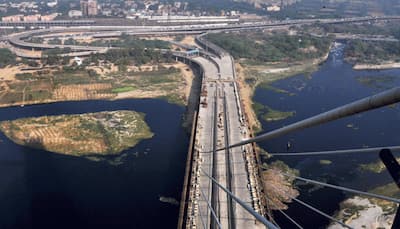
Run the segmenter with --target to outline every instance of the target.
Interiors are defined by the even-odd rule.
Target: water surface
[[[83,158],[66,156],[17,145],[7,139],[4,135],[0,133],[0,228],[175,228],[178,216],[178,206],[165,203],[159,201],[160,196],[172,197],[179,200],[182,187],[184,169],[188,143],[188,136],[182,127],[182,116],[185,108],[159,100],[140,100],[98,101],[67,102],[21,107],[4,108],[0,109],[0,121],[26,117],[34,117],[46,115],[76,114],[94,112],[120,110],[131,110],[146,113],[146,121],[155,135],[152,139],[144,140],[134,147],[123,152],[120,157],[110,157],[106,160],[97,162]]]
[[[396,86],[400,86],[400,70],[375,70],[355,71],[350,64],[343,61],[343,44],[332,50],[327,61],[321,65],[318,71],[310,75],[299,75],[275,82],[272,86],[286,90],[294,95],[279,93],[269,90],[258,88],[255,93],[254,100],[275,109],[285,111],[296,111],[296,115],[285,120],[270,122],[261,121],[264,131],[268,131],[282,127],[345,104]],[[316,127],[300,131],[259,144],[269,152],[286,152],[287,142],[291,142],[292,147],[290,151],[301,152],[383,146],[400,145],[400,116],[399,107],[387,107],[346,118]],[[292,167],[298,169],[303,177],[326,181],[366,191],[391,181],[390,176],[385,172],[379,175],[360,171],[357,165],[379,160],[377,153],[331,156],[277,157],[271,160],[283,160]],[[302,193],[299,199],[309,202],[331,215],[338,209],[340,201],[346,197],[342,192],[338,192],[331,189],[320,189],[311,193],[307,187],[301,187]],[[297,204],[291,204],[288,213],[296,218],[306,228],[324,228],[329,222],[323,218],[310,212]],[[319,160],[329,160],[333,163],[329,165],[322,165]],[[278,213],[278,221],[283,221],[282,217]],[[280,222],[287,226],[293,226],[285,222]]]

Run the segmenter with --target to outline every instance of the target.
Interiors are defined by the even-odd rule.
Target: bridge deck
[[[214,57],[210,58],[200,57],[192,58],[201,66],[204,71],[200,108],[199,108],[195,150],[199,152],[198,166],[207,173],[214,176],[218,182],[226,187],[230,187],[232,192],[242,200],[257,210],[261,209],[259,201],[258,185],[254,167],[254,158],[251,153],[245,155],[243,151],[254,152],[244,147],[232,149],[228,152],[222,151],[210,153],[215,147],[220,148],[226,146],[227,142],[238,142],[248,137],[248,128],[243,118],[236,85],[232,59],[227,53],[220,58]],[[265,228],[259,223],[251,215],[233,201],[231,202],[226,193],[214,188],[210,179],[198,170],[197,175],[197,184],[191,186],[195,194],[191,201],[194,215],[189,215],[188,226],[202,227],[204,224],[208,229],[212,224],[212,213],[208,206],[207,200],[213,207],[223,228]]]

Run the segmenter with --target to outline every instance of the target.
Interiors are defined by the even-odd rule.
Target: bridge
[[[253,144],[260,141],[264,141],[307,128],[369,110],[374,109],[400,101],[400,88],[396,88],[375,96],[364,99],[274,131],[253,137],[242,109],[236,80],[234,62],[231,56],[221,48],[207,41],[203,35],[196,38],[198,45],[214,54],[213,56],[186,57],[200,66],[203,70],[202,89],[197,118],[194,123],[189,160],[191,160],[190,168],[186,171],[184,191],[182,195],[181,210],[178,228],[280,228],[275,222],[266,220],[269,215],[265,206],[272,203],[263,191],[263,181],[259,180],[258,159]],[[399,199],[383,196],[325,183],[281,172],[282,176],[314,184],[368,197],[382,199],[396,203],[400,203]],[[371,152],[378,152],[383,148],[388,148],[399,151],[400,147],[395,146],[378,148],[299,153],[298,156],[307,155],[341,154]],[[326,217],[330,220],[346,228],[352,228],[343,222],[294,197],[294,201]],[[303,228],[288,215],[281,211],[284,216],[298,228]],[[273,153],[272,156],[297,156],[297,153]]]
[[[1,21],[0,24],[0,28],[4,28],[23,27],[40,27],[61,26],[86,26],[95,24],[95,21],[91,20],[54,20],[52,21],[29,21],[11,22],[7,22]]]
[[[260,178],[259,162],[254,143],[260,141],[264,141],[306,128],[318,125],[344,117],[395,103],[400,101],[400,89],[398,88],[350,104],[268,133],[253,137],[244,112],[241,102],[233,58],[226,51],[206,40],[202,34],[195,39],[198,45],[196,52],[171,52],[175,56],[190,61],[198,65],[202,70],[202,81],[198,109],[195,116],[190,147],[178,228],[280,228],[271,217],[267,219],[268,215],[265,206],[271,203],[262,189],[263,185]],[[138,28],[119,31],[113,31],[108,28],[85,29],[87,31],[101,35],[108,35],[110,31],[116,34],[126,32],[134,34],[159,34],[166,32],[173,34],[180,33],[196,33],[228,31],[233,30],[265,28],[269,26],[285,26],[289,22],[282,22],[273,24],[255,24],[248,26],[230,26],[222,28],[209,27],[205,28],[196,27],[188,28]],[[368,193],[345,187],[341,187],[297,176],[282,173],[283,176],[291,176],[295,179],[322,186],[375,198],[379,198],[396,203],[400,203],[399,199]],[[23,41],[22,38],[34,34],[41,34],[45,31],[38,30],[7,37],[10,43],[18,47],[46,49],[65,47],[58,45],[35,44]],[[345,227],[350,227],[339,220],[322,212],[314,207],[298,199],[293,200],[312,210]],[[104,47],[67,46],[73,50],[90,53],[104,50]],[[338,154],[364,152],[358,148],[350,150],[326,152],[307,152],[302,154]],[[332,20],[325,23],[340,23],[367,20],[378,20],[374,18],[362,18],[349,20]],[[399,147],[381,147],[368,150],[375,153],[382,148],[400,149]],[[286,214],[282,212],[297,227],[302,227]],[[294,24],[312,22],[303,20],[290,22]],[[45,30],[50,33],[60,30]],[[194,50],[194,47],[187,47],[188,50]],[[381,20],[389,20],[387,17]],[[286,156],[298,156],[292,154]]]
[[[219,189],[217,184],[213,183],[203,171],[215,178],[218,183],[222,184],[230,191],[260,214],[265,214],[261,202],[261,196],[256,154],[253,145],[217,152],[216,148],[226,147],[232,142],[236,142],[249,137],[250,132],[243,113],[240,101],[236,79],[233,59],[227,52],[219,52],[214,56],[207,56],[189,57],[191,61],[197,63],[203,70],[203,74],[200,99],[197,118],[195,125],[193,151],[193,165],[186,214],[187,218],[185,226],[190,227],[226,225],[230,228],[264,228],[263,224],[257,222],[253,216],[239,206],[224,192]]]
[[[296,20],[274,21],[265,21],[249,22],[230,24],[225,23],[219,24],[203,24],[164,26],[111,26],[93,25],[94,21],[86,20],[59,21],[45,22],[39,22],[47,25],[47,29],[31,30],[0,37],[0,41],[6,41],[17,48],[33,50],[42,50],[58,48],[61,49],[69,49],[75,53],[70,56],[86,56],[95,53],[106,53],[109,47],[99,47],[75,45],[39,44],[26,41],[27,37],[42,36],[45,34],[64,35],[68,32],[73,37],[76,32],[78,36],[83,33],[94,38],[101,38],[118,37],[123,34],[136,35],[162,35],[193,34],[197,35],[207,33],[214,33],[232,31],[237,31],[254,30],[270,28],[279,28],[297,25],[304,25],[317,23],[324,24],[334,24],[373,21],[400,20],[400,16],[383,16],[381,17],[361,17],[337,19],[308,19]],[[27,55],[22,52],[16,52],[17,55],[21,55],[21,57],[34,58],[33,56]],[[215,47],[211,44],[209,44],[211,50]]]

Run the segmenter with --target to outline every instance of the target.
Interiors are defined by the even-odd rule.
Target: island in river
[[[151,138],[153,134],[144,119],[144,114],[132,111],[124,111],[103,112],[72,115],[48,116],[18,119],[13,121],[5,121],[0,123],[0,128],[5,134],[9,138],[17,144],[38,148],[61,154],[77,156],[100,155],[114,155],[134,146],[142,140]]]

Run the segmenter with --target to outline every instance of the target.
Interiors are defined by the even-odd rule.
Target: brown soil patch
[[[101,83],[96,84],[73,85],[71,85],[61,86],[54,91],[54,99],[59,101],[66,100],[76,100],[99,99],[107,99],[112,98],[115,96],[113,93],[109,93],[101,92],[99,91],[109,90],[112,88],[112,84]]]
[[[195,38],[194,36],[185,36],[184,38],[180,43],[184,44],[189,45],[195,46],[196,45]]]
[[[261,128],[261,124],[258,119],[257,116],[252,107],[253,103],[252,99],[254,91],[249,85],[245,83],[245,69],[238,63],[236,63],[235,66],[237,71],[239,91],[243,106],[244,111],[249,123],[250,127]]]
[[[264,185],[264,190],[270,202],[269,206],[274,210],[281,209],[286,209],[289,207],[284,203],[290,203],[293,198],[297,197],[300,193],[295,189],[291,187],[293,187],[292,182],[287,179],[278,169],[268,169],[261,174]]]
[[[36,70],[22,71],[23,68],[27,68],[29,66],[22,65],[20,66],[8,66],[4,68],[0,68],[0,80],[3,81],[14,81],[16,80],[15,77],[17,74],[26,73],[32,73],[36,72]]]
[[[190,67],[187,65],[180,62],[177,63],[172,65],[164,65],[164,67],[168,67],[167,68],[172,66],[173,67],[179,69],[185,82],[184,83],[183,88],[184,86],[184,95],[187,101],[188,97],[189,98],[193,82],[194,78],[194,74]]]

